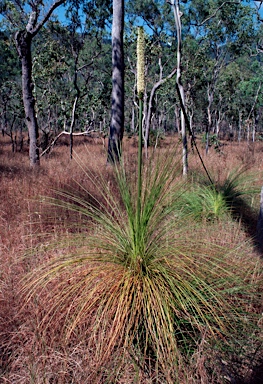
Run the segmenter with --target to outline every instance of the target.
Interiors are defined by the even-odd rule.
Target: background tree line
[[[96,132],[103,136],[108,136],[112,106],[111,97],[112,85],[111,38],[112,16],[112,3],[107,0],[79,0],[47,2],[31,1],[10,1],[2,0],[0,4],[1,22],[0,36],[0,125],[3,134],[10,136],[13,151],[21,150],[28,137],[22,96],[21,65],[18,55],[18,32],[32,28],[36,31],[32,40],[32,81],[31,88],[39,134],[40,156],[61,132],[87,133]],[[199,0],[185,1],[180,1],[180,17],[182,25],[182,83],[184,88],[186,108],[191,128],[195,135],[201,135],[207,148],[221,138],[253,141],[263,138],[262,119],[263,104],[262,81],[262,29],[259,11],[253,2],[211,0],[204,3]],[[124,132],[129,135],[136,135],[138,130],[138,101],[136,91],[136,55],[137,25],[144,25],[146,37],[146,48],[144,108],[143,128],[145,144],[155,145],[159,137],[180,132],[181,107],[176,90],[176,56],[177,34],[170,2],[162,1],[127,1],[125,3],[124,43],[125,116]],[[65,18],[57,17],[56,12],[64,2]],[[47,15],[52,6],[54,11],[46,18],[40,15]]]

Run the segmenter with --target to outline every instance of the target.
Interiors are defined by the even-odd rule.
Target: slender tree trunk
[[[212,127],[212,114],[211,110],[214,97],[213,96],[213,87],[209,85],[208,84],[207,92],[208,100],[207,113],[208,123],[206,127],[206,154],[208,154],[209,148],[209,137]]]
[[[131,122],[130,128],[132,133],[136,132],[135,131],[135,107],[133,103],[132,107],[132,111]]]
[[[242,118],[243,114],[242,111],[239,111],[239,116],[238,131],[238,140],[239,144],[241,142],[242,134]]]
[[[25,31],[19,31],[15,37],[17,50],[21,60],[22,68],[22,83],[23,101],[24,105],[26,122],[28,129],[30,143],[29,150],[30,165],[34,167],[39,165],[39,145],[38,141],[39,137],[39,132],[37,120],[35,110],[35,99],[33,93],[33,89],[34,87],[32,77],[32,63],[31,48],[32,36],[29,32]]]
[[[75,57],[74,68],[74,86],[76,93],[76,94],[73,105],[72,112],[70,130],[70,159],[74,158],[73,157],[73,134],[75,126],[76,120],[76,114],[77,106],[80,96],[80,90],[78,86],[78,71],[77,66],[78,64],[79,52],[74,52]]]
[[[250,128],[252,128],[252,139],[254,142],[253,134],[255,134],[254,129],[255,131],[255,124],[254,120],[255,120],[253,117],[255,109],[258,99],[262,84],[260,83],[255,96],[254,102],[249,113],[247,120],[248,124],[247,139],[247,140],[249,144],[250,136]],[[252,115],[252,119],[251,117]]]
[[[124,129],[124,65],[123,42],[124,18],[124,0],[113,0],[113,13],[112,36],[112,97],[111,118],[109,139],[108,146],[108,161],[111,162],[119,161],[121,154],[121,146]]]
[[[253,144],[255,142],[256,134],[256,123],[254,114],[253,112],[252,121],[252,140]]]
[[[178,136],[179,136],[181,132],[180,129],[180,109],[175,103],[174,115],[175,113],[175,125],[177,130]]]
[[[70,129],[70,159],[74,158],[73,157],[73,135],[76,119],[76,110],[79,97],[79,95],[76,95],[75,98],[73,105],[72,111],[72,115]]]
[[[247,130],[247,142],[249,145],[250,137],[250,126],[251,122],[248,118],[248,120],[246,120]]]
[[[185,98],[184,89],[181,80],[181,62],[182,40],[181,17],[182,15],[179,8],[179,0],[173,0],[169,2],[171,3],[173,9],[176,27],[177,33],[177,73],[176,80],[180,94],[183,105],[185,108]],[[187,142],[186,127],[184,114],[181,108],[181,121],[180,119],[181,127],[182,144],[183,146],[182,155],[183,171],[183,175],[186,176],[188,172],[188,153]]]
[[[257,237],[258,245],[261,251],[263,251],[263,187],[261,188],[260,203],[260,208],[258,220],[257,225]]]

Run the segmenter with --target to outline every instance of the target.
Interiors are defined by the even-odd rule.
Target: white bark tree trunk
[[[177,84],[180,94],[183,105],[185,108],[185,98],[184,89],[181,80],[181,59],[182,41],[181,18],[182,14],[179,7],[179,0],[171,0],[170,3],[173,9],[176,27],[177,33],[177,73],[176,80]],[[183,175],[186,176],[188,172],[188,153],[187,142],[186,127],[184,114],[181,109],[181,119],[180,119],[182,143],[183,147],[182,151],[182,155]]]

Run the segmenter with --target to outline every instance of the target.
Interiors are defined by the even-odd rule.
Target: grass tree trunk
[[[119,161],[121,154],[121,146],[124,129],[124,65],[123,42],[124,18],[124,0],[113,0],[113,13],[112,36],[112,99],[111,116],[110,131],[108,145],[108,161],[111,162]]]
[[[28,130],[30,143],[29,151],[30,165],[34,167],[35,166],[39,165],[39,146],[38,141],[39,133],[37,119],[35,109],[35,99],[33,93],[32,66],[31,45],[32,39],[32,35],[26,31],[19,31],[16,35],[16,45],[19,56],[21,61],[22,67],[22,87],[23,99],[25,114],[26,122]]]

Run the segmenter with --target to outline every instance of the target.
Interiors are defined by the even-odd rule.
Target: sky
[[[65,24],[67,20],[66,21],[65,14],[65,7],[62,5],[61,4],[53,13],[53,15],[56,15],[62,24]],[[250,3],[251,6],[255,8],[256,8],[257,5],[260,9],[260,14],[263,20],[263,17],[263,1],[255,1],[251,0]],[[0,21],[2,20],[2,16],[0,14]],[[262,6],[260,7],[260,3]],[[46,5],[48,2],[47,0]],[[248,3],[246,2],[245,2],[246,4]]]
[[[66,23],[65,12],[65,7],[62,5],[56,9],[53,14],[56,15],[62,24]],[[263,1],[255,1],[251,0],[250,3],[250,5],[254,8],[259,7],[259,12],[263,20]],[[246,2],[245,2],[246,4],[248,3]]]
[[[62,5],[58,7],[53,13],[53,15],[56,15],[62,24],[66,22],[65,13],[65,7]]]

